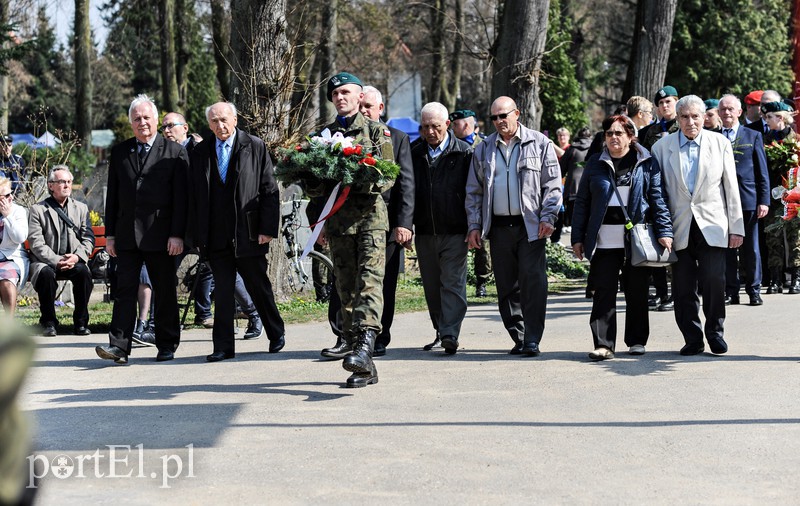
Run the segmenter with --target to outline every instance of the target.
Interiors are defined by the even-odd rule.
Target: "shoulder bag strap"
[[[623,202],[617,187],[615,180],[615,174],[613,170],[611,170],[611,183],[614,189],[614,191],[617,197],[624,216],[626,220],[625,227],[626,230],[630,230],[633,228],[633,224],[627,211],[626,206]]]
[[[51,207],[64,222],[74,231],[79,241],[81,240],[81,231],[68,216],[64,210],[59,206],[54,206],[45,200],[45,204]]]

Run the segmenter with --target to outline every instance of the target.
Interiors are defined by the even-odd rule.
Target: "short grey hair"
[[[134,109],[143,104],[149,104],[154,114],[156,121],[158,118],[158,111],[156,106],[154,102],[148,95],[144,94],[138,94],[133,100],[130,105],[128,113],[129,122],[133,123],[133,118],[132,116]]]
[[[676,115],[680,115],[683,110],[689,108],[697,108],[703,113],[707,110],[704,102],[699,96],[693,95],[686,95],[678,100],[675,107],[676,109]]]
[[[47,182],[51,182],[55,181],[55,173],[58,171],[67,171],[72,177],[72,174],[68,166],[64,164],[59,164],[52,167],[48,175]]]
[[[732,94],[725,94],[719,99],[720,103],[724,100],[733,100],[735,104],[738,109],[742,109],[742,105],[741,101],[736,95]]]
[[[557,136],[561,134],[561,133],[565,133],[568,135],[570,135],[570,131],[565,127],[561,127],[556,130],[556,134]]]
[[[372,86],[363,86],[362,91],[365,95],[369,94],[373,94],[376,96],[378,104],[383,104],[383,101],[381,92],[376,88]]]
[[[234,104],[230,102],[221,102],[224,104],[228,106],[234,118],[238,118],[238,112]],[[212,108],[216,103],[209,106],[205,109],[205,114],[207,122],[208,121],[210,120],[210,112]]]
[[[441,119],[444,121],[449,121],[449,114],[447,108],[443,104],[436,102],[430,102],[423,106],[420,112],[420,119],[424,115],[428,114]]]
[[[777,91],[773,90],[765,90],[762,95],[760,102],[762,104],[773,102],[777,102],[781,101],[781,95]]]

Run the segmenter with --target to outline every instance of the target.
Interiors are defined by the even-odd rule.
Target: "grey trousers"
[[[424,292],[433,326],[441,336],[459,336],[462,323],[467,310],[466,283],[468,246],[463,233],[455,235],[417,235],[415,241]]]

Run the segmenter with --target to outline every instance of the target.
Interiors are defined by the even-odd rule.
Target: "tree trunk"
[[[337,72],[336,53],[336,46],[338,39],[337,25],[338,11],[338,0],[331,0],[324,2],[322,11],[319,49],[318,53],[320,80],[322,84],[319,90],[319,123],[324,125],[330,122],[335,113],[335,107],[327,98],[327,80]]]
[[[176,57],[175,66],[175,72],[178,94],[178,110],[185,112],[188,96],[188,82],[187,69],[189,60],[191,56],[191,51],[187,40],[189,38],[187,22],[189,18],[185,13],[194,9],[194,2],[191,0],[176,0],[174,14],[175,24],[176,28],[175,35],[175,53]]]
[[[445,17],[446,2],[443,0],[433,0],[431,6],[431,33],[432,55],[431,82],[427,102],[441,102],[443,89],[442,83],[446,77],[446,64],[445,53],[446,49],[445,24],[446,15]]]
[[[159,23],[160,27],[161,63],[162,102],[161,107],[164,111],[169,112],[178,110],[179,95],[175,69],[176,56],[175,55],[175,36],[174,23],[175,7],[174,0],[159,0]]]
[[[91,151],[92,111],[93,83],[91,73],[90,58],[92,47],[90,20],[90,4],[89,0],[75,0],[75,25],[74,29],[75,37],[74,42],[76,101],[76,131],[82,147],[85,151]]]
[[[233,100],[239,110],[239,126],[264,140],[272,152],[288,135],[289,106],[294,82],[293,50],[289,43],[286,32],[287,24],[285,16],[287,0],[234,0],[232,6],[231,43],[233,69],[231,85]],[[287,262],[279,236],[271,247],[268,257],[268,273],[277,297],[284,300],[287,293],[285,270]]]
[[[230,47],[231,23],[231,14],[226,4],[226,0],[211,0],[211,12],[212,32],[217,78],[222,96],[226,100],[232,100],[231,89],[231,77],[230,73],[231,63]],[[228,0],[227,4],[230,5],[230,1]]]
[[[0,74],[0,134],[8,134],[8,110],[9,106],[8,95],[8,88],[9,84],[8,73],[8,68],[5,68]],[[0,0],[0,25],[4,26],[8,24],[9,20],[9,8],[10,0]]]
[[[546,41],[549,5],[549,0],[504,0],[498,38],[494,45],[495,49],[493,66],[492,97],[508,96],[515,100],[521,113],[521,122],[530,128],[538,129],[541,121],[541,103],[539,99],[539,83],[541,63]]]
[[[678,0],[638,0],[632,47],[622,99],[623,104],[629,98],[636,95],[648,98],[653,97],[658,89],[663,86],[669,57],[673,26]]]

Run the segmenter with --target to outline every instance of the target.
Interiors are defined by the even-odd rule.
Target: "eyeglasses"
[[[615,130],[611,131],[611,130],[605,132],[605,136],[606,138],[617,137],[622,137],[628,134],[624,131],[617,131]]]
[[[171,129],[177,126],[181,126],[186,124],[187,123],[176,122],[174,123],[170,123],[162,125],[162,130],[166,130]]]
[[[66,180],[62,179],[58,180],[54,180],[49,182],[58,185],[62,185],[67,184],[71,185],[73,181],[74,180]]]
[[[499,119],[505,119],[509,116],[508,115],[515,111],[510,111],[508,112],[495,115],[490,115],[490,120],[492,121],[496,121]]]
[[[644,110],[640,111],[644,114],[647,114],[652,116],[653,114],[653,113],[652,109],[648,110]]]

